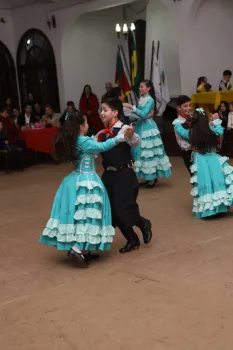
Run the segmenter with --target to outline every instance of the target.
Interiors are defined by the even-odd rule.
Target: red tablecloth
[[[21,131],[20,136],[21,139],[26,141],[27,147],[36,151],[37,151],[50,154],[51,153],[53,149],[52,145],[54,137],[56,134],[58,129],[56,128],[45,128],[43,129],[37,129],[39,130],[34,129]]]

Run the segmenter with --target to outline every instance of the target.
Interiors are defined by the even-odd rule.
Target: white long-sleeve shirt
[[[140,138],[138,134],[134,133],[132,137],[131,138],[127,137],[125,137],[125,141],[128,145],[132,147],[136,147],[140,142]],[[113,127],[112,129],[117,128],[121,128],[118,134],[119,135],[124,134],[125,130],[130,127],[127,125],[122,125],[124,124],[120,121],[118,121]],[[96,136],[95,134],[95,138],[98,139],[98,135],[101,134],[101,130]],[[109,137],[111,136],[107,136],[107,138]]]
[[[227,127],[233,129],[233,112],[230,112],[228,115],[228,123]]]

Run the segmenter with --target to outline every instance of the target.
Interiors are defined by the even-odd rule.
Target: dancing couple
[[[141,216],[137,202],[138,190],[138,181],[132,165],[131,149],[139,145],[140,139],[131,126],[125,124],[122,102],[118,98],[104,101],[102,105],[102,119],[107,128],[97,135],[97,140],[86,136],[88,131],[88,125],[86,116],[78,112],[71,115],[60,129],[55,141],[55,149],[57,157],[62,160],[66,159],[74,164],[75,170],[64,178],[55,196],[50,218],[40,238],[40,242],[54,246],[59,250],[67,251],[70,260],[83,266],[88,266],[90,260],[97,258],[99,254],[93,254],[92,251],[99,251],[109,250],[115,233],[115,227],[119,227],[126,240],[126,244],[120,249],[120,253],[127,253],[140,247],[140,241],[132,226],[140,227],[145,245],[149,243],[152,237],[152,228],[149,220]],[[101,180],[95,170],[95,157],[97,153],[102,153],[104,172]]]

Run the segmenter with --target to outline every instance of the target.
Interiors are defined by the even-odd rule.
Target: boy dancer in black
[[[102,179],[108,193],[111,205],[113,226],[116,227],[118,226],[127,241],[126,245],[120,249],[120,253],[125,253],[139,248],[140,244],[139,238],[133,229],[133,225],[139,227],[142,232],[144,243],[147,244],[152,240],[152,227],[151,222],[140,215],[139,208],[137,203],[138,189],[138,181],[132,165],[131,147],[137,146],[140,141],[139,135],[134,134],[133,129],[128,130],[128,141],[119,145],[109,151],[102,154],[104,171]],[[97,135],[99,141],[102,142],[108,138],[113,137],[119,133],[124,132],[125,127],[122,102],[118,99],[105,100],[102,104],[102,110],[101,114],[103,122],[109,126]]]

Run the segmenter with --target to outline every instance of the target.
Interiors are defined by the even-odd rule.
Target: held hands
[[[124,132],[124,136],[130,138],[134,135],[134,129],[132,125],[132,123]]]
[[[123,103],[123,107],[131,109],[133,109],[133,106],[131,104],[127,103]]]
[[[134,135],[134,129],[132,125],[128,126],[125,125],[123,130],[122,131],[118,133],[117,137],[119,142],[127,142],[126,140],[130,138]]]

